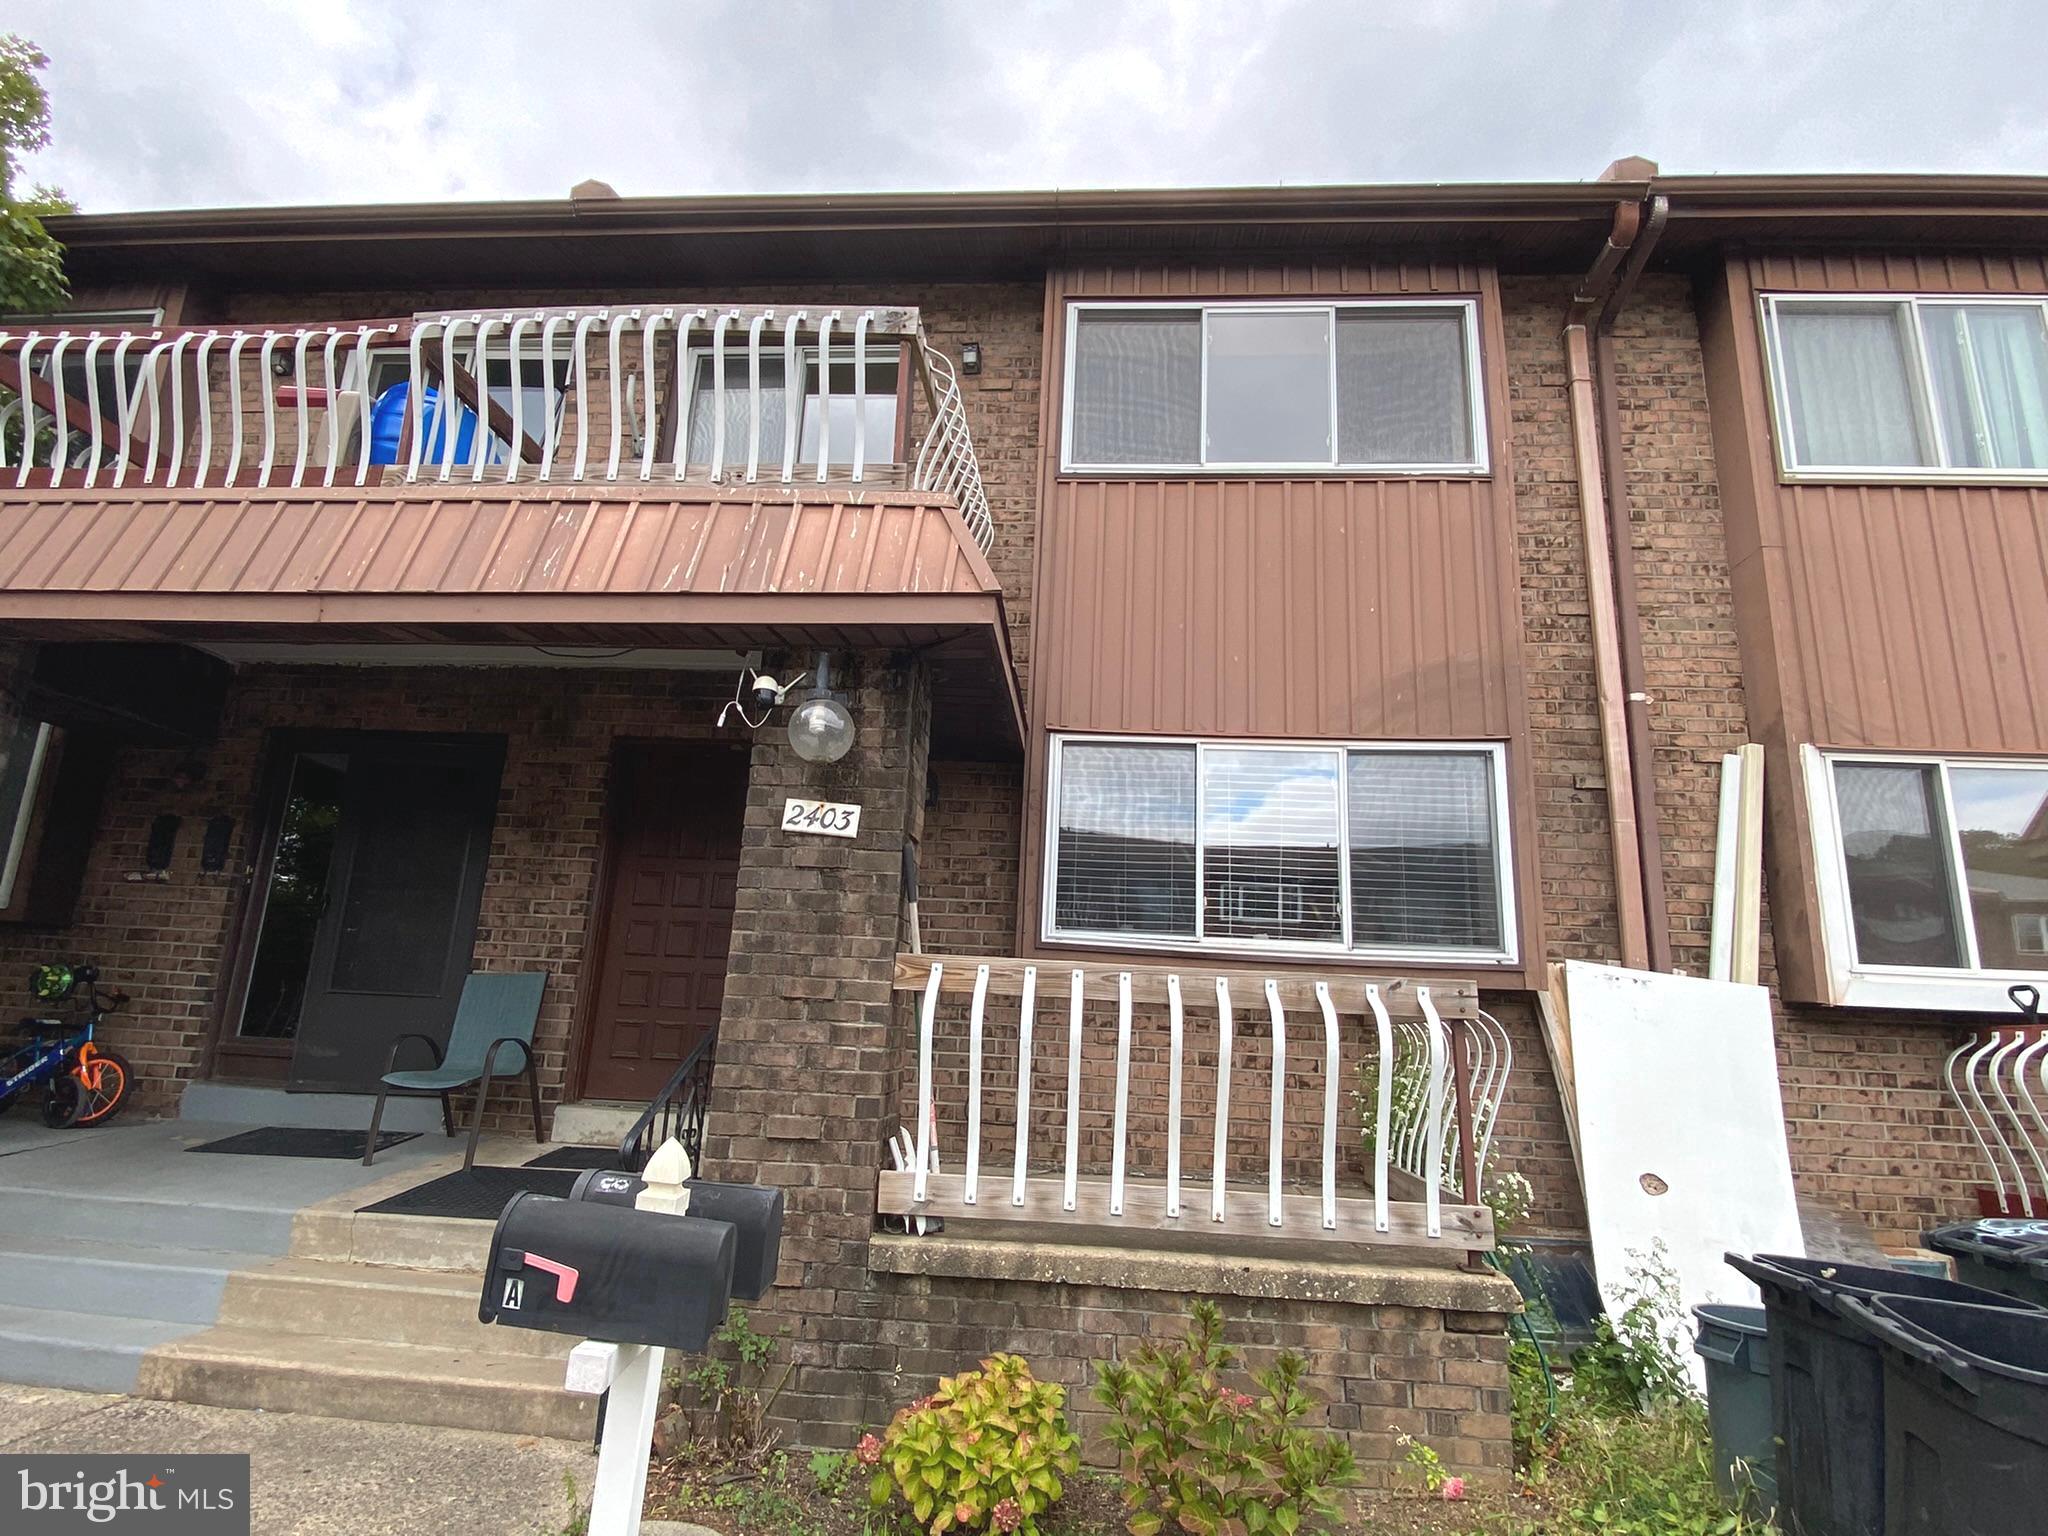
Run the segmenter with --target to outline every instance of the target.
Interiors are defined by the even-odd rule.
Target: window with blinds
[[[1063,464],[1070,469],[1201,471],[1206,469],[1479,472],[1485,469],[1477,361],[1477,305],[1471,300],[1374,300],[1343,303],[1241,302],[1206,305],[1075,305],[1070,314]]]
[[[1455,748],[1094,739],[1055,737],[1046,937],[1135,944],[1422,955],[1497,961],[1515,958],[1504,828],[1502,751],[1491,745]]]

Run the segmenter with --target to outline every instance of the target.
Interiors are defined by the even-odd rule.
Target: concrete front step
[[[115,1393],[133,1393],[147,1351],[196,1330],[195,1323],[133,1318],[0,1303],[0,1380],[29,1385]]]
[[[562,1360],[431,1346],[225,1327],[171,1340],[145,1356],[134,1390],[140,1396],[247,1409],[310,1413],[372,1421],[421,1424],[587,1440],[595,1429],[595,1399],[564,1393]]]
[[[9,1231],[0,1242],[0,1297],[13,1306],[58,1310],[104,1317],[129,1318],[207,1325],[216,1319],[230,1275],[244,1265],[269,1261],[264,1256],[99,1240],[31,1231]]]
[[[321,1207],[298,1213],[289,1250],[294,1257],[417,1270],[438,1270],[481,1275],[486,1263],[494,1223],[456,1218],[364,1214],[353,1209]]]
[[[584,1101],[560,1106],[550,1129],[551,1138],[555,1143],[616,1148],[637,1122],[646,1108],[644,1104],[610,1101]]]
[[[47,1232],[134,1248],[171,1248],[241,1254],[279,1253],[288,1248],[293,1228],[292,1210],[237,1202],[215,1203],[176,1198],[99,1194],[88,1188],[57,1191],[0,1187],[0,1235],[0,1241],[12,1247],[11,1234]]]
[[[547,1332],[482,1324],[477,1316],[481,1277],[467,1272],[412,1270],[293,1257],[236,1273],[228,1279],[217,1317],[221,1327],[405,1344],[555,1360],[557,1378],[575,1340]]]

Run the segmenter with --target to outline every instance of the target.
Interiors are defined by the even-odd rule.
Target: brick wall
[[[1721,755],[1748,739],[1706,388],[1691,290],[1683,278],[1647,277],[1617,327],[1617,373],[1656,765],[1656,783],[1676,965],[1696,975],[1706,972]],[[1612,959],[1616,951],[1611,863],[1560,328],[1571,284],[1567,280],[1503,278],[1532,738],[1537,783],[1542,891],[1552,958]],[[1786,1007],[1773,997],[1794,1178],[1801,1192],[1856,1211],[1883,1241],[1911,1242],[1926,1224],[1973,1213],[1974,1149],[1939,1083],[1940,1064],[1956,1033],[1940,1019]],[[1531,1175],[1538,1197],[1536,1225],[1569,1232],[1584,1220],[1546,1059],[1525,1004],[1503,1001],[1496,1013],[1516,1018],[1518,1084],[1503,1114],[1502,1158]],[[1762,981],[1774,985],[1767,903]]]
[[[1225,1317],[1225,1335],[1247,1371],[1265,1369],[1282,1349],[1307,1357],[1307,1389],[1324,1404],[1322,1422],[1347,1435],[1360,1459],[1364,1487],[1395,1487],[1407,1472],[1395,1436],[1408,1433],[1428,1442],[1452,1469],[1468,1476],[1504,1477],[1511,1468],[1505,1314],[1417,1306],[1216,1295]],[[862,1374],[866,1421],[883,1425],[901,1404],[931,1390],[937,1379],[999,1350],[1023,1353],[1039,1377],[1066,1386],[1069,1422],[1083,1435],[1089,1460],[1105,1463],[1113,1458],[1101,1435],[1108,1414],[1090,1398],[1098,1364],[1184,1330],[1188,1296],[1180,1291],[1121,1286],[893,1274],[878,1276],[880,1303],[890,1320],[887,1333],[844,1346],[836,1358]]]
[[[1020,866],[1022,765],[934,761],[919,860],[919,905],[923,949],[936,954],[1008,955],[1014,949]]]
[[[17,929],[0,931],[0,968],[11,976],[50,956],[95,959],[133,1001],[108,1025],[106,1039],[135,1062],[141,1106],[167,1109],[196,1069],[225,990],[229,931],[245,885],[237,873],[249,862],[267,734],[279,727],[491,733],[506,738],[507,751],[473,962],[481,969],[547,968],[551,974],[535,1039],[543,1097],[551,1105],[561,1099],[595,890],[610,745],[619,738],[708,738],[731,679],[721,673],[582,671],[505,668],[393,669],[254,667],[238,675],[228,696],[218,740],[204,749],[125,749],[119,753],[89,860],[75,923],[60,935]],[[150,821],[166,811],[184,818],[168,882],[137,881]],[[231,815],[236,827],[225,872],[210,875],[199,869],[200,830],[209,816]],[[195,755],[205,766],[202,780],[182,790],[172,783],[173,769]],[[493,1120],[518,1131],[524,1109],[509,1099]]]
[[[761,1318],[783,1334],[792,1370],[776,1408],[788,1429],[810,1443],[848,1443],[863,1425],[865,1384],[841,1350],[873,1340],[885,1314],[869,1284],[867,1250],[873,1227],[885,1095],[903,1045],[891,988],[891,962],[902,935],[901,846],[922,819],[928,704],[923,673],[869,662],[847,681],[861,736],[838,765],[806,765],[773,736],[757,743],[750,776],[743,852],[704,1158],[712,1177],[784,1187],[787,1202],[777,1286],[760,1308]],[[778,829],[782,799],[792,793],[858,800],[864,805],[860,837],[791,843]]]

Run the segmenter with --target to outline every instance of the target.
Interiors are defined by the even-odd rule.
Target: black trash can
[[[1869,1321],[1871,1312],[1844,1304],[1881,1294],[1950,1301],[2038,1312],[2030,1303],[1949,1281],[1894,1270],[1822,1260],[1761,1255],[1749,1259],[1730,1254],[1727,1261],[1761,1288],[1767,1312],[1779,1522],[1793,1536],[1885,1536],[1883,1361]]]
[[[1989,1218],[1937,1228],[1924,1234],[1927,1246],[1954,1259],[1958,1280],[2048,1307],[2048,1221],[2011,1218]]]
[[[1880,1340],[1884,1368],[1887,1536],[2036,1536],[2048,1522],[2048,1313],[1880,1295],[1869,1301],[1872,1333]]]
[[[1775,1462],[1766,1313],[1762,1307],[1710,1304],[1693,1308],[1699,1326],[1694,1348],[1706,1363],[1707,1399],[1717,1487],[1729,1508],[1743,1507],[1756,1518],[1768,1518],[1776,1503]]]

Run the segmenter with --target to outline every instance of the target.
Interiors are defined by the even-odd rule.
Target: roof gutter
[[[1621,288],[1625,264],[1642,231],[1644,205],[1632,199],[1616,202],[1610,235],[1572,298],[1563,329],[1573,446],[1585,556],[1600,735],[1607,793],[1621,965],[1637,970],[1650,968],[1649,925],[1636,756],[1632,749],[1615,567],[1615,528],[1609,494],[1601,393],[1595,372],[1593,334],[1611,319],[1612,299]]]

